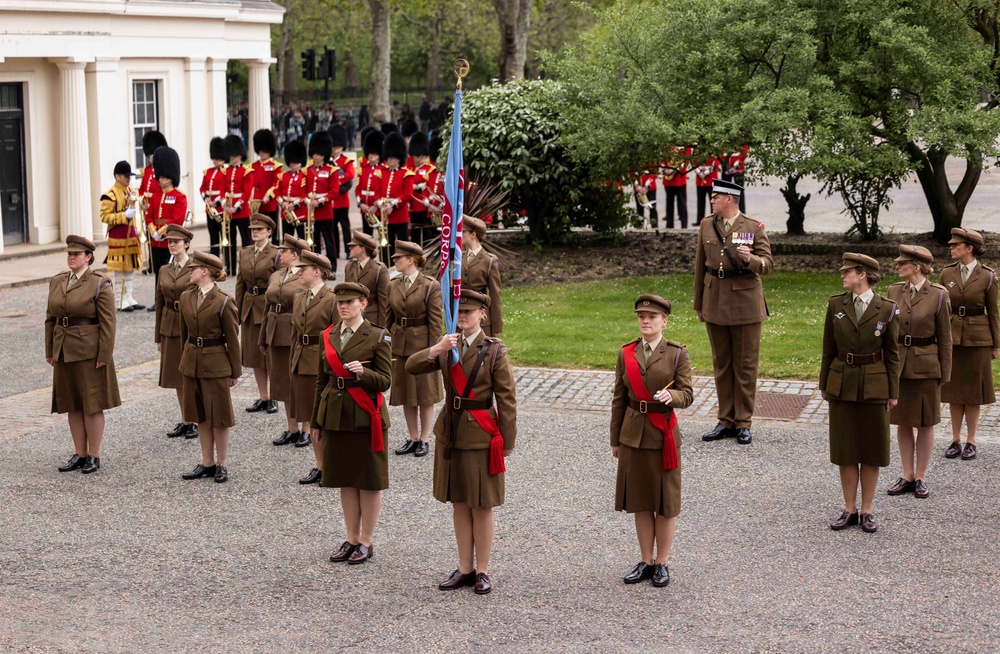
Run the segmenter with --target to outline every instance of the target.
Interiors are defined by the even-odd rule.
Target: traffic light
[[[302,75],[305,80],[316,80],[316,53],[314,49],[310,48],[301,53],[302,65]]]
[[[315,79],[320,80],[328,80],[330,77],[328,65],[329,65],[328,56],[328,49],[319,58],[317,62]]]

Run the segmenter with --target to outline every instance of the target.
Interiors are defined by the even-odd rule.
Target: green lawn
[[[515,363],[519,365],[571,368],[613,369],[618,347],[639,336],[633,309],[634,300],[641,293],[648,292],[667,297],[674,305],[666,332],[667,337],[688,345],[695,375],[712,375],[711,352],[705,328],[692,309],[693,275],[669,275],[660,277],[641,277],[575,284],[509,288],[504,291],[504,340]],[[819,372],[826,302],[830,295],[843,291],[838,274],[776,272],[763,278],[770,316],[764,323],[759,375],[768,378],[816,379]],[[896,278],[889,278],[876,288],[881,293]]]

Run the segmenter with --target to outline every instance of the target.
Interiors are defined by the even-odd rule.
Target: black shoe
[[[86,458],[73,454],[66,464],[58,468],[58,472],[70,472],[82,467],[86,464]]]
[[[959,441],[953,441],[947,449],[945,453],[945,457],[951,459],[957,458],[961,455],[962,451],[961,444]]]
[[[205,466],[199,463],[192,472],[182,474],[182,478],[186,480],[192,480],[207,477],[215,477],[217,466],[214,465],[210,466]]]
[[[245,409],[246,412],[254,413],[266,410],[268,405],[269,400],[264,400],[258,399],[250,406]]]
[[[629,574],[625,576],[623,580],[625,584],[635,584],[653,577],[654,573],[654,566],[647,564],[641,560]]]
[[[295,433],[295,438],[293,442],[295,448],[301,448],[309,446],[311,442],[309,434],[305,432],[300,431]]]
[[[736,436],[736,430],[725,426],[721,423],[719,423],[713,429],[702,436],[702,441],[713,441]]]
[[[228,481],[228,469],[224,466],[218,465],[215,472],[214,479],[215,483],[224,483]]]
[[[419,441],[408,440],[404,445],[396,449],[395,452],[396,455],[405,455],[410,454],[416,451],[418,447]]]
[[[188,425],[184,437],[187,439],[193,439],[198,438],[199,434],[199,429],[197,424],[193,423]]]
[[[297,435],[299,432],[284,431],[277,439],[272,440],[272,444],[276,446],[282,446],[291,443],[297,439]]]
[[[300,479],[298,483],[303,485],[316,484],[321,482],[322,478],[322,473],[318,468],[313,468],[310,472],[306,477]]]
[[[749,428],[739,428],[736,435],[737,443],[741,445],[747,445],[752,443],[752,437],[751,432]]]
[[[329,562],[346,562],[360,545],[358,544],[352,544],[348,541],[345,541],[336,552],[333,553],[329,558]]]
[[[100,459],[89,454],[86,458],[86,462],[81,469],[82,474],[90,474],[95,472],[100,469]]]
[[[422,457],[427,455],[429,451],[429,447],[427,442],[420,441],[417,446],[414,452],[414,457]]]
[[[130,305],[131,306],[117,309],[121,312],[132,312],[136,310],[134,306]]]
[[[180,437],[186,434],[188,426],[184,423],[180,422],[171,430],[167,432],[167,436],[170,438]]]
[[[663,587],[668,585],[670,580],[668,568],[666,564],[655,564],[654,568],[654,573],[652,579],[652,585],[656,587]]]
[[[147,312],[154,312],[156,309],[155,305],[153,305],[146,308]]]
[[[133,304],[135,305],[131,305],[130,309],[135,311],[140,311],[148,308],[144,305],[140,304]],[[149,308],[153,310],[154,312],[155,310],[155,305]]]
[[[267,414],[273,414],[278,412],[278,404],[276,400],[265,400],[266,404],[265,409]]]

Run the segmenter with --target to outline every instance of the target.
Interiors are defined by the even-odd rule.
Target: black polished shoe
[[[199,429],[197,424],[193,423],[188,425],[184,437],[188,440],[198,438],[199,434]]]
[[[429,446],[427,442],[420,441],[417,446],[414,452],[414,457],[422,457],[427,455],[429,451]]]
[[[899,477],[894,484],[887,489],[887,494],[890,496],[897,496],[913,492],[915,488],[915,482],[912,480],[907,480],[903,477]]]
[[[914,486],[914,493],[915,497],[922,499],[927,499],[930,495],[930,491],[926,484],[925,480],[916,480]]]
[[[352,544],[348,541],[345,541],[336,552],[333,553],[329,558],[329,562],[346,562],[354,552],[358,545],[359,544]]]
[[[655,564],[652,580],[652,585],[656,587],[663,587],[668,585],[670,580],[668,568],[666,564]]]
[[[316,484],[321,482],[322,478],[322,473],[318,468],[313,468],[307,476],[300,479],[298,483],[303,485]]]
[[[395,452],[396,455],[405,455],[410,454],[416,451],[419,443],[419,441],[408,440],[404,445],[396,449]]]
[[[299,448],[308,447],[311,442],[310,437],[308,433],[299,431],[295,433],[295,438],[293,442],[295,448]]]
[[[752,443],[752,437],[751,432],[749,428],[738,428],[736,438],[738,444],[743,445],[747,445]]]
[[[86,462],[85,457],[80,457],[74,453],[66,464],[58,468],[58,472],[68,472],[76,470],[84,466]]]
[[[199,463],[192,472],[184,473],[182,474],[182,478],[186,480],[191,480],[208,477],[215,477],[217,466],[214,465],[210,466],[205,466]]]
[[[476,575],[475,571],[467,573],[462,573],[457,568],[447,579],[438,585],[438,589],[444,591],[455,590],[461,588],[475,585],[476,581]]]
[[[175,438],[183,436],[186,434],[188,426],[184,423],[180,422],[171,430],[166,433],[169,438]]]
[[[82,474],[90,474],[95,472],[100,469],[100,458],[89,455],[86,458],[86,462],[81,469]]]
[[[156,304],[152,305],[147,308],[146,309],[147,312],[152,312],[156,311],[156,309],[155,305]]]
[[[960,441],[953,441],[946,450],[944,457],[951,459],[957,458],[961,455],[962,451],[961,445]]]
[[[972,443],[966,443],[961,455],[961,459],[964,461],[973,460],[976,458],[977,454],[976,445]]]
[[[130,309],[125,310],[140,311],[148,308],[144,305],[138,303],[131,305]],[[155,311],[155,305],[148,307],[154,311]]]
[[[264,400],[258,399],[250,406],[245,409],[246,412],[254,413],[266,410],[268,405],[269,400]]]
[[[278,412],[278,404],[276,400],[267,400],[265,408],[267,414],[273,414]]]
[[[490,594],[492,588],[492,583],[487,573],[476,573],[474,588],[474,593],[480,595]]]
[[[830,529],[837,531],[845,529],[848,527],[859,524],[859,514],[856,512],[852,513],[844,509],[838,518],[830,524]]]
[[[272,440],[272,444],[276,446],[281,446],[286,445],[295,441],[299,432],[284,431],[278,438]]]
[[[640,561],[629,574],[625,576],[623,580],[625,584],[636,584],[653,577],[655,571],[653,566]]]
[[[713,441],[736,436],[736,433],[734,429],[727,427],[721,423],[718,423],[713,429],[702,436],[702,441]]]
[[[218,465],[215,472],[214,479],[215,483],[224,483],[228,481],[228,469],[224,466]]]
[[[363,544],[359,543],[355,548],[353,552],[346,562],[350,565],[358,565],[366,562],[374,557],[374,551],[373,544],[367,546]]]

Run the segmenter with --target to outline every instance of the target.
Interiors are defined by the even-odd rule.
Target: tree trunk
[[[500,61],[500,75],[502,81],[523,78],[527,55],[527,44],[531,13],[533,5],[532,0],[494,0],[498,17],[501,38]]]
[[[932,216],[934,228],[933,238],[942,244],[949,240],[952,228],[961,226],[965,209],[982,173],[982,163],[971,160],[966,160],[966,170],[957,190],[953,192],[947,179],[945,166],[947,161],[947,154],[942,150],[932,147],[925,152],[919,145],[912,141],[906,144],[906,151],[913,163],[917,165],[916,173]]]
[[[780,190],[788,205],[788,213],[789,217],[786,223],[786,234],[791,235],[805,235],[804,225],[805,215],[804,210],[806,205],[811,198],[811,194],[801,195],[797,192],[797,182],[801,179],[801,175],[792,175],[787,178],[786,186]]]
[[[344,56],[345,64],[344,74],[345,88],[355,93],[360,88],[360,84],[358,76],[357,65],[352,50],[347,49]]]
[[[441,40],[443,25],[445,17],[445,8],[441,6],[432,18],[428,35],[428,53],[425,80],[425,95],[429,102],[433,99],[434,93],[440,82],[442,70],[442,53]]]
[[[285,12],[280,30],[280,35],[278,49],[277,76],[277,94],[280,102],[284,102],[284,93],[296,91],[296,71],[294,51],[292,49],[292,34],[294,27],[294,14],[292,8],[292,0],[284,0]]]
[[[368,0],[371,15],[372,31],[371,62],[369,80],[369,110],[371,118],[371,124],[376,125],[389,121],[390,117],[391,46],[391,19],[390,0]]]

